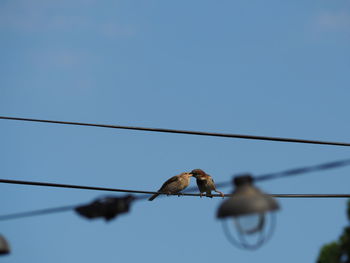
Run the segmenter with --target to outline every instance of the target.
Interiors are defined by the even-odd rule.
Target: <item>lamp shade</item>
[[[252,176],[248,175],[243,176],[235,177],[234,181],[235,189],[231,197],[222,203],[219,208],[217,214],[218,218],[232,217],[236,217],[244,215],[255,214],[262,214],[266,212],[274,211],[279,209],[279,206],[276,200],[272,197],[262,192],[257,188],[253,186],[253,180]]]

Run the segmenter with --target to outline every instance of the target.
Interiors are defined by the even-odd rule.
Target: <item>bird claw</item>
[[[213,198],[212,194],[208,194],[207,192],[206,197],[211,198]]]
[[[204,197],[203,196],[203,193],[200,193],[200,198]]]
[[[213,190],[217,193],[224,199],[225,196],[224,193],[221,192],[221,191]]]
[[[178,197],[183,196],[183,193],[178,193]]]

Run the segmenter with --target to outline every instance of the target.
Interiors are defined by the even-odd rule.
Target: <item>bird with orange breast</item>
[[[193,175],[190,173],[185,172],[178,175],[172,177],[165,182],[158,191],[159,192],[165,194],[176,194],[180,192],[186,188],[189,184],[190,183],[190,179]],[[150,201],[154,200],[158,195],[159,197],[159,193],[152,195],[148,200]]]
[[[216,187],[214,181],[211,176],[200,169],[195,169],[190,172],[196,179],[197,185],[200,192],[200,197],[202,197],[204,192],[205,192],[207,197],[212,197],[211,191],[214,191],[218,193],[224,198],[224,194],[216,189]]]

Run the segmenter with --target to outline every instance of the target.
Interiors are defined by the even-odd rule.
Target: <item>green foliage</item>
[[[350,263],[350,227],[346,227],[344,230],[343,234],[341,236],[338,241],[335,241],[330,243],[323,246],[320,252],[319,256],[317,260],[317,263]],[[347,204],[347,216],[350,222],[350,199]]]
[[[317,263],[340,263],[341,254],[339,245],[337,242],[333,242],[323,246],[323,247],[321,250]]]
[[[348,259],[341,262],[350,263],[350,227],[346,227],[348,228],[345,228],[343,233],[339,240],[340,246],[340,250],[342,254],[343,258]],[[349,206],[350,208],[350,205]]]

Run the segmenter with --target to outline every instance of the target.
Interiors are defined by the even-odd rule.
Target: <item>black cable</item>
[[[0,215],[0,221],[15,219],[40,215],[50,214],[54,213],[63,212],[71,210],[74,210],[78,205],[75,206],[72,205],[68,206],[64,206],[52,208],[36,210],[24,212],[10,214],[4,215]],[[269,194],[272,196],[278,198],[350,198],[350,194]],[[184,196],[199,196],[199,194],[184,194]],[[213,197],[222,197],[222,196],[218,194],[214,194]],[[223,196],[228,197],[232,196],[232,194],[226,194]],[[139,198],[137,199],[141,199],[143,198]]]
[[[92,190],[104,191],[119,192],[133,193],[146,194],[154,194],[159,192],[143,191],[136,190],[118,189],[114,188],[96,187],[78,185],[62,184],[54,183],[40,182],[30,181],[16,180],[4,179],[0,179],[0,183],[15,184],[25,185],[42,186],[48,187],[69,188],[77,189]]]
[[[26,181],[5,179],[0,179],[0,183],[17,184],[25,185],[42,186],[53,187],[68,188],[90,190],[120,192],[146,194],[146,195],[136,197],[135,199],[140,200],[148,199],[149,194],[154,194],[159,192],[145,191],[133,190],[110,188],[75,185],[61,184],[41,182]],[[281,172],[265,174],[255,177],[255,180],[260,181],[279,178],[287,176],[298,175],[305,173],[338,168],[343,166],[350,165],[350,159],[330,162],[317,165],[291,169]],[[75,206],[65,206],[63,207],[52,208],[12,214],[0,216],[0,220],[5,220],[30,216],[60,212],[70,210],[75,208]],[[279,198],[350,198],[350,194],[271,194],[271,196]],[[216,187],[222,187],[232,184],[229,182],[224,182],[220,183],[216,183]],[[200,194],[188,193],[181,193],[182,196],[200,196]],[[192,188],[187,188],[187,190],[197,190],[197,186]],[[212,197],[222,197],[218,194],[213,194]],[[233,196],[230,194],[226,194],[223,196],[228,197]],[[179,194],[170,194],[174,196]]]
[[[318,171],[322,171],[341,167],[350,165],[350,159],[346,159],[344,160],[334,161],[320,164],[316,165],[290,169],[278,172],[269,173],[260,175],[254,176],[254,180],[257,181],[261,181],[281,178],[289,176],[300,175],[305,173],[309,173]],[[226,182],[217,182],[215,183],[217,188],[227,187],[232,185],[232,182],[224,181]],[[186,192],[196,191],[198,187],[190,187],[186,189]]]
[[[345,159],[347,160],[342,160],[324,163],[322,164],[312,166],[308,166],[284,171],[275,173],[270,173],[254,177],[255,182],[256,181],[262,181],[267,180],[276,179],[284,177],[291,176],[299,175],[312,172],[321,171],[337,168],[350,165],[350,159]]]
[[[134,130],[156,132],[168,133],[185,134],[191,135],[210,136],[219,137],[234,138],[269,141],[289,142],[294,143],[319,144],[323,145],[344,146],[350,146],[350,143],[342,142],[336,142],[315,140],[311,140],[291,138],[274,137],[266,136],[260,136],[237,134],[224,133],[206,132],[197,131],[181,130],[174,129],[156,128],[152,128],[131,126],[113,125],[99,124],[89,123],[75,122],[61,121],[49,120],[26,118],[0,116],[0,119],[12,120],[25,121],[35,122],[50,123],[72,125],[98,127],[108,128],[121,129]]]
[[[271,196],[278,198],[350,198],[350,194],[271,194]]]
[[[266,174],[254,177],[254,180],[259,181],[281,178],[287,176],[298,175],[306,173],[325,170],[337,168],[344,166],[350,165],[350,159],[344,160],[329,162],[317,165],[298,168],[290,169],[285,171]],[[42,186],[49,187],[68,188],[90,190],[106,191],[117,192],[134,193],[141,194],[154,194],[159,192],[151,191],[132,190],[126,189],[108,188],[102,187],[88,186],[76,185],[64,184],[41,182],[18,180],[4,179],[0,179],[0,183],[15,184],[25,185]],[[221,182],[216,184],[217,187],[223,187],[233,184],[230,182]],[[186,192],[193,191],[197,191],[197,187],[191,187],[186,189]],[[190,196],[199,196],[199,194],[186,193],[182,193],[181,195]],[[142,199],[146,198],[146,196],[142,196],[137,199]],[[179,195],[177,194],[171,194],[174,195]]]
[[[117,192],[133,193],[138,194],[147,194],[147,199],[149,194],[171,195],[182,196],[200,196],[200,194],[190,193],[167,194],[166,194],[154,191],[144,191],[138,190],[120,189],[115,188],[95,187],[78,185],[62,184],[54,183],[40,182],[30,181],[18,180],[4,179],[0,179],[0,183],[13,184],[25,185],[40,186],[50,187],[65,188],[77,189],[90,190],[104,191]],[[136,199],[142,199],[146,198],[146,196],[142,196],[140,197],[136,197]],[[212,195],[215,196],[217,195]]]
[[[28,217],[40,215],[42,215],[54,213],[63,212],[71,210],[72,210],[77,206],[70,205],[68,206],[63,206],[52,208],[43,209],[30,211],[3,215],[0,216],[0,221]]]

